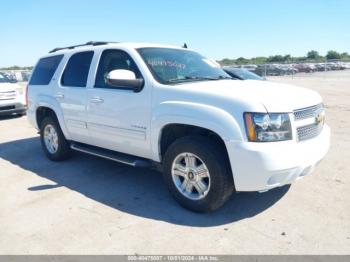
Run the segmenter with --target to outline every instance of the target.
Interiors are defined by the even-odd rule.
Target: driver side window
[[[137,66],[133,60],[130,55],[125,52],[120,50],[111,49],[109,50],[104,50],[102,54],[100,59],[96,76],[95,84],[95,88],[117,88],[112,86],[108,85],[107,80],[107,76],[111,71],[119,69],[129,70],[135,73],[136,78],[143,78]]]

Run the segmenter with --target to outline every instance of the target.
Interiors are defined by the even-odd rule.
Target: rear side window
[[[56,55],[58,56],[53,56],[40,59],[36,67],[35,68],[29,84],[32,85],[48,85],[52,78],[57,68],[63,57],[63,55]]]
[[[88,51],[86,52],[82,52],[72,55],[68,62],[63,74],[61,81],[62,86],[81,87],[86,87],[88,76],[89,71],[94,52],[92,51]]]

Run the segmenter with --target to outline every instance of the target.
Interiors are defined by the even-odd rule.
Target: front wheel
[[[164,179],[170,191],[176,200],[184,207],[196,212],[207,212],[215,210],[224,204],[234,191],[233,179],[227,156],[225,150],[216,143],[212,142],[210,138],[202,137],[185,137],[177,140],[170,146],[165,155],[164,160]]]

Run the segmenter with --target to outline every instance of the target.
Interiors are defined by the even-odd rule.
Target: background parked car
[[[316,68],[314,64],[304,63],[300,63],[298,64],[294,64],[293,67],[299,72],[311,73],[316,71]]]
[[[248,64],[250,65],[242,65],[241,68],[243,68],[247,70],[255,72],[254,71],[256,70],[258,66],[253,64]]]
[[[9,115],[14,114],[23,115],[26,113],[25,98],[24,92],[22,87],[8,78],[5,74],[1,73],[0,74],[0,115]]]
[[[224,71],[232,77],[236,79],[243,80],[264,80],[266,79],[248,70],[243,68],[225,67],[224,66]]]
[[[261,76],[272,76],[287,75],[291,75],[297,73],[298,71],[290,65],[282,64],[265,64],[263,65],[258,65],[258,66],[254,72],[255,73]]]

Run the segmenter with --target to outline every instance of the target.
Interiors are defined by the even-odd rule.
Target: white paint
[[[240,81],[226,80],[195,82],[169,86],[158,83],[153,77],[147,66],[134,48],[147,47],[168,47],[142,44],[119,43],[92,47],[88,46],[70,50],[64,50],[49,55],[66,54],[54,76],[55,81],[51,81],[50,86],[31,86],[29,96],[31,106],[28,112],[28,117],[31,123],[36,126],[35,113],[38,106],[47,105],[56,112],[64,134],[69,139],[154,160],[161,161],[159,147],[162,130],[167,124],[185,124],[206,128],[218,134],[225,142],[233,172],[236,189],[240,191],[261,191],[292,182],[302,173],[304,168],[315,165],[326,153],[329,147],[330,132],[327,125],[318,137],[299,144],[296,139],[296,125],[292,117],[293,140],[283,142],[263,143],[248,143],[243,118],[243,112],[286,112],[291,114],[294,110],[320,104],[323,100],[317,92],[298,87],[265,81]],[[95,76],[101,53],[106,49],[118,49],[127,52],[134,60],[142,74],[145,82],[143,90],[137,94],[131,90],[94,88]],[[59,82],[64,66],[71,54],[92,49],[94,53],[86,88],[62,87]],[[119,79],[135,79],[128,70],[114,70],[107,77]],[[65,98],[53,98],[58,93],[62,93]]]
[[[107,78],[113,80],[135,80],[136,78],[135,73],[129,70],[119,69],[118,70],[114,70],[108,73]]]

